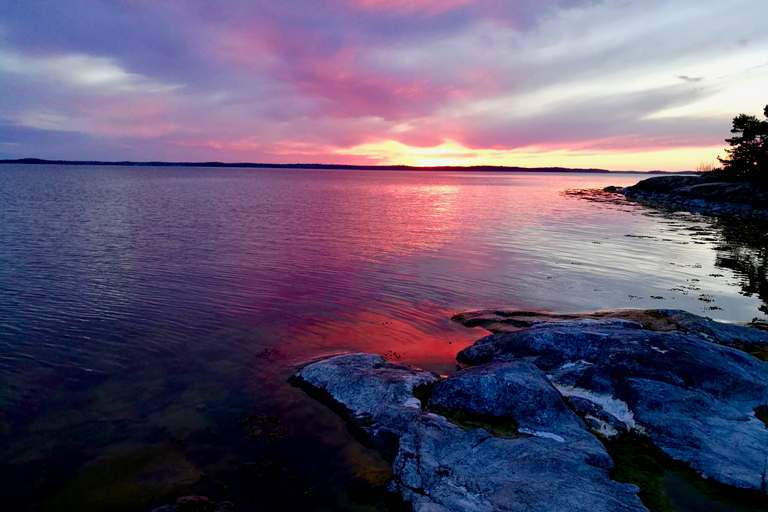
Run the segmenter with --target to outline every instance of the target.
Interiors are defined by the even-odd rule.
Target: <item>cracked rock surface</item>
[[[453,511],[471,512],[500,511],[642,511],[646,510],[636,495],[637,487],[612,481],[606,469],[587,463],[590,455],[568,441],[532,436],[513,439],[495,437],[483,429],[463,430],[440,415],[425,413],[412,422],[410,431],[401,438],[399,451],[393,465],[394,479],[390,485],[391,490],[397,492],[418,511],[442,512]]]
[[[589,511],[646,510],[636,495],[637,487],[612,481],[608,475],[613,463],[599,441],[586,431],[586,427],[563,403],[561,397],[542,372],[533,365],[521,363],[494,365],[489,373],[476,369],[467,370],[436,385],[433,404],[477,414],[487,413],[479,402],[463,400],[464,394],[479,386],[493,393],[502,409],[489,415],[510,418],[519,428],[513,437],[497,437],[482,428],[463,429],[442,416],[423,410],[413,391],[420,386],[438,383],[439,377],[405,365],[393,364],[376,355],[355,353],[328,358],[305,367],[291,378],[291,382],[330,406],[348,422],[350,432],[363,442],[390,454],[393,441],[397,441],[390,490],[418,511],[483,511],[504,510]]]
[[[622,431],[614,425],[626,425],[650,436],[652,442],[673,458],[688,463],[704,476],[735,487],[767,492],[768,452],[768,427],[756,417],[756,411],[768,404],[768,363],[727,345],[767,344],[768,333],[744,327],[724,325],[683,311],[655,310],[643,313],[663,318],[664,330],[649,330],[642,323],[614,318],[589,318],[536,322],[527,329],[486,336],[458,354],[457,359],[467,365],[506,361],[528,361],[545,371],[563,395],[576,397],[575,410],[593,407],[595,412],[587,417],[597,425],[601,415],[605,418],[603,433],[611,435]]]

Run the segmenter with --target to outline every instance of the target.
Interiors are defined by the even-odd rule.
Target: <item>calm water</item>
[[[564,189],[636,184],[642,175],[535,174],[26,166],[0,166],[0,454],[0,499],[19,510],[149,510],[180,495],[197,493],[235,502],[241,510],[384,510],[382,502],[358,503],[346,491],[354,474],[386,472],[387,463],[352,440],[338,418],[284,382],[298,365],[320,355],[352,350],[375,352],[445,374],[455,371],[454,354],[485,333],[451,324],[450,315],[467,309],[534,308],[566,313],[621,308],[679,308],[734,323],[766,318],[766,226],[715,222],[690,214],[666,214],[566,197]]]

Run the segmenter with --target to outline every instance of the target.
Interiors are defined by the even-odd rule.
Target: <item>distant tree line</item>
[[[252,168],[287,169],[318,169],[341,170],[362,170],[411,171],[415,170],[436,171],[471,171],[494,172],[557,172],[580,173],[609,173],[609,170],[592,168],[535,167],[501,166],[482,165],[462,166],[419,166],[397,165],[360,165],[311,163],[305,164],[299,163],[287,164],[263,163],[184,162],[172,162],[152,161],[146,162],[124,161],[117,162],[111,161],[86,161],[48,160],[36,158],[24,158],[20,159],[0,159],[0,164],[55,165],[117,166],[154,167],[219,167]],[[663,171],[649,171],[649,173],[660,173]]]
[[[756,182],[768,188],[768,104],[763,111],[766,120],[761,120],[752,115],[740,114],[733,119],[733,126],[730,132],[737,135],[724,140],[730,144],[730,148],[726,149],[726,158],[717,157],[723,167],[715,171],[732,180]]]

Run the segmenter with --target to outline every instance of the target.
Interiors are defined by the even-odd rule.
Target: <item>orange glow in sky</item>
[[[680,171],[693,169],[700,162],[716,162],[717,155],[724,156],[723,146],[662,148],[639,148],[635,151],[573,150],[567,148],[531,146],[512,150],[484,149],[469,149],[455,141],[448,140],[439,145],[425,148],[409,146],[393,140],[387,140],[380,142],[363,144],[348,149],[336,150],[335,153],[341,155],[361,155],[378,161],[383,165],[440,166],[463,166],[486,165],[533,167],[559,167],[598,168],[614,170],[644,170],[661,169],[669,171]]]

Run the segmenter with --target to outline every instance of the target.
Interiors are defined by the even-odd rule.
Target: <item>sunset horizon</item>
[[[508,511],[627,512],[717,510],[764,512],[768,489],[768,43],[766,0],[0,0],[0,499],[7,511],[261,512]]]
[[[758,22],[764,12],[756,0],[725,5],[716,1],[631,3],[566,1],[501,3],[489,0],[418,1],[330,0],[308,3],[263,2],[256,6],[240,0],[211,5],[182,2],[49,3],[43,7],[11,2],[0,16],[0,159],[33,158],[72,160],[150,160],[436,166],[486,165],[686,171],[723,156],[731,120],[738,113],[757,114],[765,103],[763,85],[768,79],[768,42]]]

